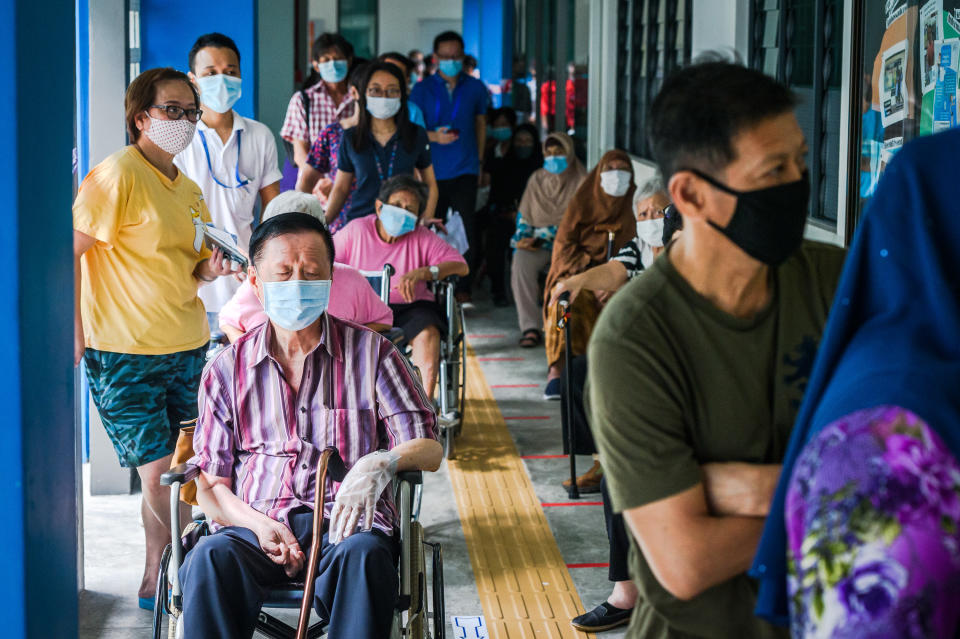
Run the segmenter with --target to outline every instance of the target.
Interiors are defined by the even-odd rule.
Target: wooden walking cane
[[[328,447],[323,450],[317,466],[312,537],[305,579],[303,596],[296,635],[296,639],[305,639],[309,623],[310,612],[312,605],[317,567],[319,561],[322,536],[322,523],[324,518],[325,490],[325,484],[328,468],[333,481],[342,482],[347,472],[343,461],[335,447]]]

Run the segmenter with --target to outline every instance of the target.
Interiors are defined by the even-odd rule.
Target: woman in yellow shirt
[[[168,469],[181,422],[196,417],[198,388],[209,334],[205,310],[197,294],[200,282],[231,273],[221,253],[204,247],[203,225],[211,219],[199,187],[175,168],[172,158],[189,144],[200,116],[198,95],[186,75],[167,67],[144,71],[128,87],[125,97],[126,122],[131,144],[102,161],[85,177],[73,206],[76,290],[75,361],[83,360],[95,403],[123,467],[136,467],[143,487],[142,515],[146,539],[145,569],[139,593],[141,607],[152,608],[160,556],[170,539],[169,488],[159,486],[159,476]]]

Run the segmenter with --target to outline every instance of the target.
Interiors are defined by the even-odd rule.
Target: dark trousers
[[[475,262],[479,253],[478,248],[477,229],[475,212],[478,175],[462,175],[455,178],[437,181],[439,194],[436,210],[436,216],[446,220],[448,207],[459,213],[463,221],[469,246],[464,258],[471,270],[470,274],[461,279],[457,287],[458,292],[470,292],[472,287],[472,276],[476,266]]]
[[[606,528],[609,544],[609,560],[608,579],[613,582],[630,580],[628,567],[629,539],[622,514],[614,513],[604,477],[601,481],[601,490],[605,519]]]
[[[234,639],[252,637],[258,613],[270,587],[290,581],[282,567],[272,562],[261,549],[256,535],[248,528],[228,527],[201,539],[186,557],[180,573],[184,599],[184,617],[185,637]],[[393,614],[398,597],[397,559],[399,552],[397,542],[378,531],[355,533],[337,545],[330,545],[324,533],[315,584],[314,609],[324,619],[329,620],[329,639],[380,639],[389,635]],[[310,510],[291,513],[288,522],[305,555],[309,554],[313,514]]]
[[[585,410],[584,393],[588,369],[586,356],[579,356],[572,359],[571,366],[562,372],[564,383],[567,375],[571,378],[572,392],[571,415],[567,414],[566,383],[562,385],[561,413],[564,433],[572,426],[575,430],[575,453],[583,455],[597,453]],[[613,511],[604,476],[601,481],[601,490],[609,548],[609,566],[608,577],[611,582],[630,580],[628,568],[629,538],[622,515]],[[569,454],[568,442],[564,440],[564,452]]]
[[[505,298],[507,287],[507,263],[510,252],[510,240],[515,231],[515,214],[504,214],[493,207],[489,207],[478,214],[477,224],[482,227],[482,245],[482,255],[478,257],[477,261],[486,260],[486,271],[491,280],[491,292],[494,298]]]
[[[561,418],[564,441],[563,446],[564,455],[570,453],[567,434],[570,428],[574,428],[574,454],[583,455],[590,455],[598,453],[589,425],[588,418],[585,411],[584,394],[587,375],[587,356],[572,357],[570,370],[564,369],[561,374]],[[571,401],[567,401],[567,385],[566,380],[569,375],[572,391]],[[548,326],[545,330],[555,330],[554,326]],[[568,403],[573,413],[568,412]]]

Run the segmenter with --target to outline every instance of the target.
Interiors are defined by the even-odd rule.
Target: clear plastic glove
[[[378,500],[385,487],[391,482],[395,474],[400,457],[389,451],[377,451],[359,459],[347,474],[340,486],[331,512],[328,539],[331,544],[338,543],[355,532],[360,525],[365,532],[371,529]]]

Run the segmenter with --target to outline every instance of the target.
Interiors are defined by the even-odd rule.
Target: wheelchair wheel
[[[160,639],[161,634],[163,616],[171,614],[168,608],[168,568],[172,550],[171,544],[167,544],[162,554],[155,594],[153,618],[153,639]],[[173,628],[173,617],[168,617],[168,623]]]
[[[411,576],[411,600],[408,619],[410,625],[409,632],[406,636],[416,639],[422,639],[426,636],[424,632],[426,611],[426,568],[425,564],[423,530],[422,525],[415,520],[410,526],[411,560],[410,572]]]

